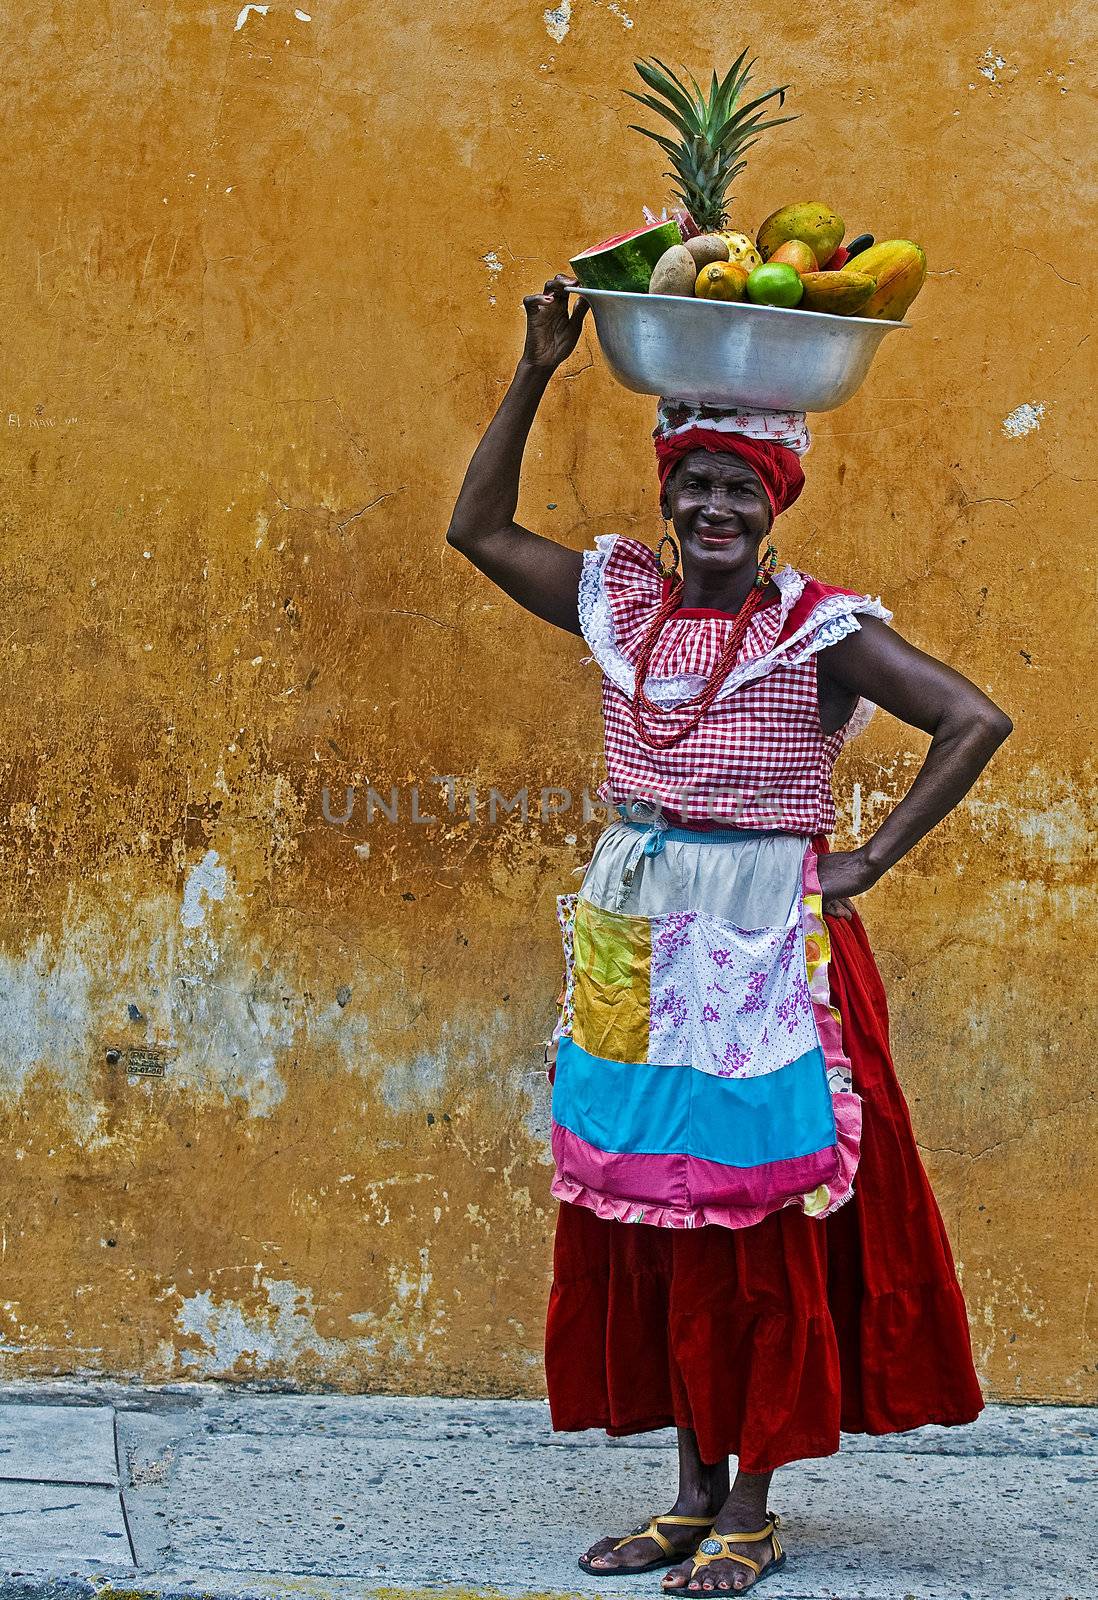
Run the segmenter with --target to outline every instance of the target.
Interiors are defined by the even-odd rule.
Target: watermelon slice
[[[613,237],[573,258],[570,264],[575,276],[583,287],[641,293],[646,293],[655,264],[668,248],[682,243],[682,233],[677,220],[668,220],[655,223],[633,232]]]

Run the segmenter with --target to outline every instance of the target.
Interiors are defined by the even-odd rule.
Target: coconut
[[[684,241],[684,247],[689,250],[698,271],[711,263],[728,261],[730,257],[727,241],[719,234],[701,234]]]
[[[653,271],[649,287],[649,293],[685,296],[692,296],[698,271],[693,254],[686,245],[674,245],[659,258]]]

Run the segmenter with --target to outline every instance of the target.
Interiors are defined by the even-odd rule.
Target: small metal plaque
[[[163,1077],[172,1054],[166,1047],[148,1046],[114,1046],[107,1049],[106,1055],[109,1065],[120,1067],[128,1076]]]
[[[125,1052],[127,1072],[132,1075],[161,1077],[165,1075],[166,1065],[166,1056],[154,1050],[134,1047]]]

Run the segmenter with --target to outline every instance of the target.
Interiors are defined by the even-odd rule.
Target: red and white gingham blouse
[[[879,600],[819,582],[787,565],[773,575],[781,597],[754,613],[734,669],[697,728],[669,750],[651,749],[638,740],[632,717],[633,664],[647,625],[667,593],[653,552],[639,541],[620,536],[599,536],[594,550],[585,552],[578,604],[583,634],[602,672],[607,779],[597,793],[615,804],[641,799],[687,821],[710,820],[741,828],[779,829],[809,836],[832,831],[836,822],[830,772],[843,743],[864,727],[876,708],[863,698],[845,727],[828,736],[819,725],[815,655],[859,627],[859,612],[890,622],[893,614]],[[672,708],[696,693],[715,664],[734,619],[730,613],[698,609],[678,611],[665,626],[652,657],[645,691],[656,704]],[[670,730],[675,718],[660,719],[659,728]]]

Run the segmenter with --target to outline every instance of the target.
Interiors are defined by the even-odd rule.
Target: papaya
[[[802,283],[804,292],[802,304],[806,309],[838,315],[865,314],[863,308],[877,287],[875,280],[860,270],[847,268],[838,271],[823,270],[802,275]]]
[[[924,283],[927,269],[926,255],[919,246],[908,240],[890,240],[869,247],[855,258],[857,270],[876,279],[876,289],[860,310],[860,316],[897,321],[902,319]]]
[[[697,269],[692,253],[683,244],[671,246],[659,259],[654,267],[649,285],[649,294],[693,296]]]
[[[684,241],[684,246],[690,253],[698,271],[710,263],[727,261],[730,257],[728,244],[723,236],[716,233],[700,234]]]
[[[738,301],[744,299],[749,272],[740,264],[732,261],[718,261],[703,267],[696,280],[695,293],[697,297],[725,301]]]
[[[824,202],[805,202],[785,206],[767,217],[758,230],[756,245],[764,261],[768,261],[775,250],[792,239],[804,240],[812,249],[820,268],[824,268],[841,243],[845,230],[844,222]]]

